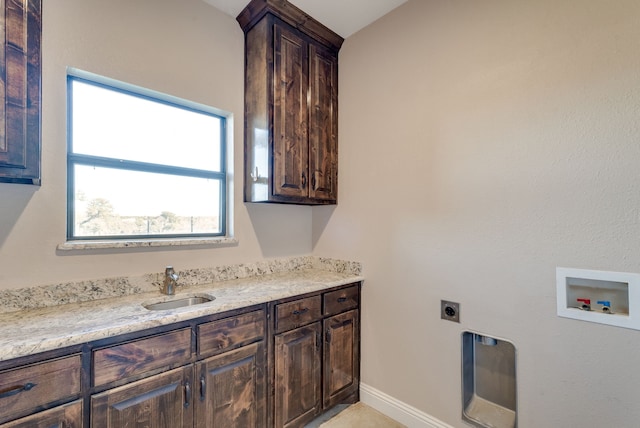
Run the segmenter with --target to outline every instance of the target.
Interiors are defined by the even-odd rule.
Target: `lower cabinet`
[[[71,403],[28,416],[18,420],[4,424],[0,424],[0,428],[81,428],[83,425],[82,400],[78,400]]]
[[[204,360],[196,365],[195,370],[197,377],[198,388],[197,396],[194,400],[195,420],[195,428],[261,428],[265,426],[264,356],[264,343],[260,342]]]
[[[349,403],[358,401],[360,345],[359,305],[360,283],[254,306],[89,343],[79,347],[53,351],[34,362],[34,357],[0,365],[0,428],[227,428],[302,427],[322,412],[339,403]]]
[[[264,428],[266,419],[265,342],[266,318],[264,308],[246,313],[201,323],[146,337],[96,348],[92,352],[92,375],[93,383],[104,388],[114,382],[116,386],[91,396],[91,428],[129,428],[133,426],[160,428]],[[123,385],[126,379],[135,379]],[[182,367],[170,369],[177,364]]]
[[[325,341],[323,355],[323,408],[329,408],[346,400],[349,396],[357,392],[359,385],[359,364],[360,360],[359,353],[359,315],[358,310],[352,310],[324,320]]]
[[[134,426],[138,427],[191,427],[193,423],[193,412],[191,406],[193,398],[191,377],[192,373],[192,366],[176,369],[94,395],[91,400],[91,428],[122,428]]]
[[[264,427],[264,351],[264,344],[260,342],[218,355],[197,363],[163,373],[94,395],[91,401],[91,428],[120,428],[131,427],[132,421],[138,426],[161,428],[194,427],[199,428],[259,428]]]
[[[315,417],[322,410],[321,393],[321,325],[319,321],[310,325],[298,328],[275,336],[275,419],[275,427],[296,427],[301,426]]]
[[[273,358],[274,362],[273,379],[274,384],[273,417],[275,428],[293,428],[302,427],[321,413],[340,403],[351,403],[359,400],[360,347],[359,302],[361,285],[357,284],[319,295],[273,304],[274,315]]]

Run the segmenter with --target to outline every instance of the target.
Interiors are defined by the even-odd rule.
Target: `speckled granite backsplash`
[[[0,314],[22,310],[53,306],[135,294],[160,290],[163,281],[164,269],[160,272],[134,277],[118,277],[39,286],[9,290],[0,290]],[[284,272],[300,271],[314,269],[357,275],[361,275],[361,263],[309,256],[282,259],[273,259],[250,263],[184,270],[176,270],[180,277],[178,284],[182,287],[186,287],[214,282],[245,278]]]

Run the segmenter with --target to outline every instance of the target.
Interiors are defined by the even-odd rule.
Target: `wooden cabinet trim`
[[[291,3],[285,0],[252,0],[238,16],[236,19],[245,33],[249,31],[253,26],[268,14],[275,16],[328,47],[335,50],[339,50],[344,42],[343,38],[319,22]]]

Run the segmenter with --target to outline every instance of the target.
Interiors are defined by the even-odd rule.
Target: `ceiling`
[[[346,38],[407,1],[408,0],[288,0],[293,4],[344,38]],[[249,0],[202,0],[235,18],[249,2]]]

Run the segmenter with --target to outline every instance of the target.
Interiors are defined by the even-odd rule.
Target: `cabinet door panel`
[[[275,427],[298,427],[309,421],[321,411],[320,371],[321,363],[320,341],[321,327],[320,321],[316,323],[287,332],[275,336]]]
[[[82,428],[82,399],[74,402],[45,411],[5,424],[0,424],[0,428]]]
[[[265,411],[264,346],[262,341],[251,345],[210,358],[198,364],[196,371],[198,375],[199,389],[196,404],[196,428],[262,428],[265,424]]]
[[[13,182],[40,185],[40,158],[41,138],[40,134],[41,92],[41,0],[27,0],[25,1],[3,1],[0,12],[0,25],[4,38],[0,55],[0,120],[0,182]]]
[[[309,50],[310,109],[309,122],[309,175],[310,179],[309,194],[310,198],[331,201],[337,201],[337,173],[338,91],[338,66],[337,57],[333,54],[319,46],[310,45]]]
[[[184,368],[177,369],[106,391],[92,397],[92,405],[91,424],[92,428],[127,428],[142,427],[165,428],[187,427],[193,425],[192,386],[191,379],[192,365]]]
[[[308,174],[307,170],[308,160],[308,109],[307,102],[308,80],[308,47],[306,42],[300,37],[282,26],[276,24],[274,28],[274,104],[273,147],[274,151],[273,162],[273,195],[303,197],[308,197]]]
[[[324,379],[323,402],[325,407],[330,407],[336,404],[354,392],[358,388],[359,380],[359,319],[357,310],[353,310],[324,320],[325,340],[323,366]]]

